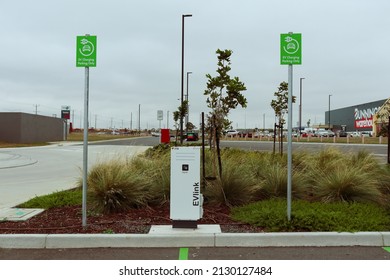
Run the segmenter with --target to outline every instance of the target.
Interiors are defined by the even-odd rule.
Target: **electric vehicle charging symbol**
[[[297,53],[300,47],[299,42],[295,39],[289,36],[288,35],[285,39],[286,44],[287,43],[283,48],[285,52],[291,55]]]
[[[79,48],[79,51],[81,55],[85,56],[89,56],[93,54],[95,49],[94,44],[85,38],[80,41],[81,45],[82,43],[82,48]]]

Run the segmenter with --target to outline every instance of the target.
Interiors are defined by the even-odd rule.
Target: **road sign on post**
[[[96,67],[96,51],[97,37],[95,36],[77,36],[76,60],[76,66],[79,67]]]
[[[280,53],[281,65],[288,65],[288,129],[287,140],[288,144],[287,171],[287,218],[289,222],[291,219],[292,183],[292,114],[293,84],[293,65],[300,65],[302,60],[301,55],[302,55],[301,34],[295,34],[291,32],[287,34],[281,34],[280,39]]]
[[[76,51],[76,67],[85,67],[85,75],[84,98],[84,122],[83,131],[84,129],[83,138],[83,174],[82,203],[82,226],[85,228],[87,225],[87,187],[88,165],[88,127],[89,119],[88,121],[89,101],[89,67],[96,67],[96,52],[97,46],[96,44],[97,40],[96,36],[90,36],[88,33],[84,36],[77,36]]]
[[[301,38],[301,34],[297,33],[297,34],[288,33],[290,34],[281,34],[280,41],[280,53],[281,65],[300,65],[301,63],[302,58],[302,54],[301,49],[302,51]]]
[[[162,119],[163,121],[163,110],[158,110],[157,113],[157,120],[161,121]]]

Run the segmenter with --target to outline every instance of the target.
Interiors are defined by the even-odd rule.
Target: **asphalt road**
[[[366,151],[374,155],[380,162],[387,163],[387,145],[383,144],[379,145],[367,144],[351,144],[329,143],[296,142],[292,142],[293,152],[297,151],[316,152],[332,147],[341,151],[344,153],[357,153],[360,151]],[[248,150],[267,151],[273,151],[273,142],[263,141],[228,141],[221,141],[221,147],[229,147]],[[142,137],[144,138],[125,139],[121,139],[105,142],[94,143],[90,145],[111,145],[152,146],[159,144],[159,137]],[[283,147],[284,151],[287,151],[287,143],[284,143]],[[278,150],[278,145],[275,149]]]
[[[349,247],[271,247],[251,248],[245,247],[213,248],[188,248],[188,260],[390,260],[390,252],[381,247],[372,247],[353,246]],[[0,260],[178,260],[180,248],[82,248],[80,249],[0,249]]]

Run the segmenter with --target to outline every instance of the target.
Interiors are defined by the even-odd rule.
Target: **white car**
[[[239,131],[235,130],[229,130],[225,131],[225,134],[229,136],[235,136],[239,134]]]
[[[368,131],[362,131],[361,134],[361,136],[366,137],[372,137],[372,133]]]
[[[332,131],[328,130],[321,130],[317,131],[315,135],[318,137],[334,137],[335,135]]]
[[[348,136],[353,137],[361,137],[361,136],[360,132],[352,132],[348,134],[350,135]]]

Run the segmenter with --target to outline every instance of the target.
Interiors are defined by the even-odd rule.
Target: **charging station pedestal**
[[[200,147],[173,147],[171,150],[171,172],[170,195],[170,216],[173,228],[197,228],[197,222],[203,215],[203,197],[200,191]]]

